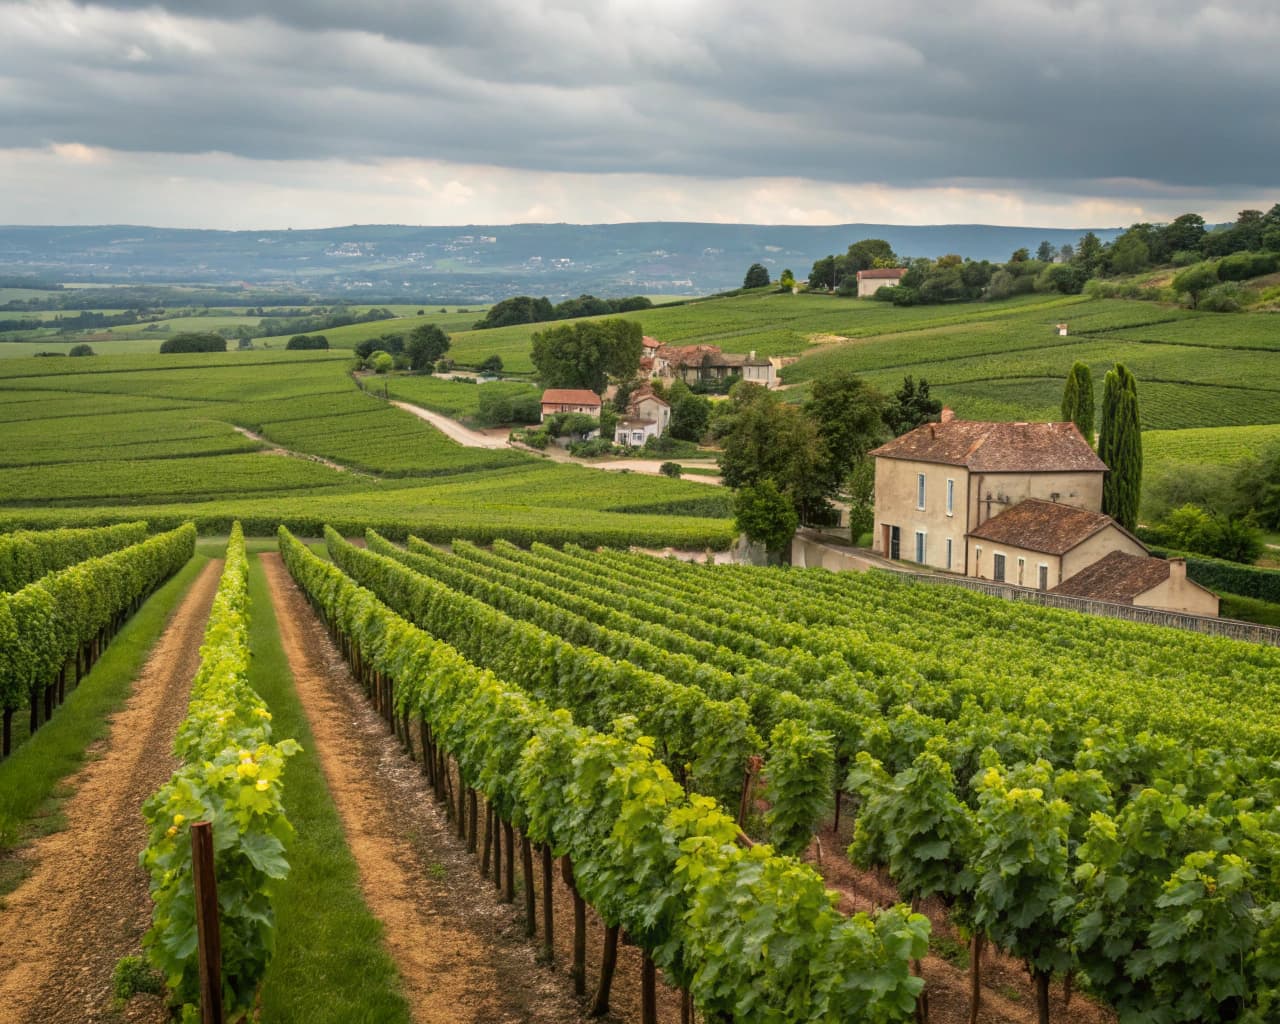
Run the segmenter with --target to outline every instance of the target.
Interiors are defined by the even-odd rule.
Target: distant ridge
[[[854,223],[825,226],[765,225],[682,222],[636,222],[619,224],[529,224],[445,226],[357,225],[318,229],[249,231],[161,228],[131,225],[73,226],[0,226],[0,277],[32,273],[51,280],[120,283],[144,282],[265,285],[356,297],[363,301],[430,301],[434,295],[454,301],[481,302],[521,293],[561,298],[589,292],[603,296],[634,294],[706,294],[740,286],[747,266],[761,261],[775,278],[786,267],[804,279],[814,261],[863,238],[885,238],[900,256],[937,256],[951,252],[976,259],[1005,260],[1019,247],[1073,244],[1089,229],[1107,242],[1123,229],[1014,227],[976,224],[917,226]]]

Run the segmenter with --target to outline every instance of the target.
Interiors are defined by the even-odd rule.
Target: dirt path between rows
[[[280,627],[281,640],[314,738],[315,749],[359,869],[362,893],[373,914],[384,924],[386,945],[401,974],[415,1020],[427,1024],[565,1024],[586,1020],[569,990],[564,976],[541,969],[510,907],[498,903],[435,804],[416,764],[409,761],[364,697],[323,626],[275,553],[261,555]]]
[[[487,449],[500,449],[508,447],[506,430],[487,432],[468,428],[459,422],[441,414],[414,404],[399,400],[390,400],[390,404],[427,422],[451,439],[465,447],[473,447]]]
[[[177,608],[145,664],[125,707],[113,717],[108,737],[90,748],[88,765],[68,781],[74,792],[63,806],[67,829],[37,840],[18,855],[36,864],[32,873],[4,902],[0,927],[0,1017],[14,1024],[50,1024],[119,1021],[122,1017],[111,1009],[111,973],[119,957],[140,952],[140,939],[150,923],[151,908],[146,875],[136,861],[148,838],[140,807],[177,767],[170,747],[188,703],[190,686],[199,662],[199,648],[220,575],[220,560],[207,564]],[[131,1003],[128,1020],[163,1020],[159,999],[138,998]]]

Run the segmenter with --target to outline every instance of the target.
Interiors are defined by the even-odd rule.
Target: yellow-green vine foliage
[[[248,1017],[273,950],[275,924],[269,886],[289,873],[284,851],[293,831],[283,811],[282,774],[286,760],[300,749],[293,739],[272,743],[271,713],[248,682],[248,561],[239,523],[231,531],[223,573],[211,611],[187,715],[179,728],[174,750],[184,763],[143,807],[151,838],[139,861],[149,874],[153,907],[152,926],[143,939],[149,960],[165,976],[173,1002],[191,1017],[198,1001],[199,986],[190,827],[195,820],[212,823],[221,938],[223,1002],[228,1022]]]

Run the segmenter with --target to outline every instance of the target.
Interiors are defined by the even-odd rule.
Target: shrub
[[[1215,286],[1206,291],[1200,298],[1197,308],[1202,311],[1222,313],[1238,312],[1248,300],[1247,290],[1237,282],[1233,280]]]
[[[481,362],[477,368],[477,372],[482,375],[500,375],[503,369],[503,362],[500,356],[495,354],[488,357]]]
[[[376,352],[369,359],[367,364],[376,374],[386,374],[394,368],[395,362],[395,358],[391,355],[385,352]]]
[[[330,347],[325,335],[295,335],[289,339],[286,345],[286,350],[326,350]]]
[[[662,475],[679,480],[683,468],[677,462],[667,461],[661,464],[659,471]]]
[[[175,335],[164,341],[159,349],[162,354],[183,353],[221,352],[227,351],[227,340],[220,335],[212,332],[183,332]]]
[[[80,343],[75,345],[70,348],[67,354],[72,357],[77,357],[92,356],[96,354],[89,344]]]
[[[1280,261],[1276,254],[1259,252],[1243,252],[1224,257],[1217,264],[1219,279],[1223,281],[1239,281],[1275,272]]]

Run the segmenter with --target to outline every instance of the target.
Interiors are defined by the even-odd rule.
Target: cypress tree
[[[1077,361],[1073,365],[1066,381],[1061,409],[1063,421],[1072,421],[1090,446],[1094,444],[1093,428],[1095,413],[1091,372],[1087,364]]]
[[[1105,376],[1101,427],[1097,453],[1110,470],[1104,482],[1102,511],[1111,516],[1125,528],[1132,531],[1136,527],[1142,475],[1142,447],[1135,378],[1122,364],[1117,364]]]

